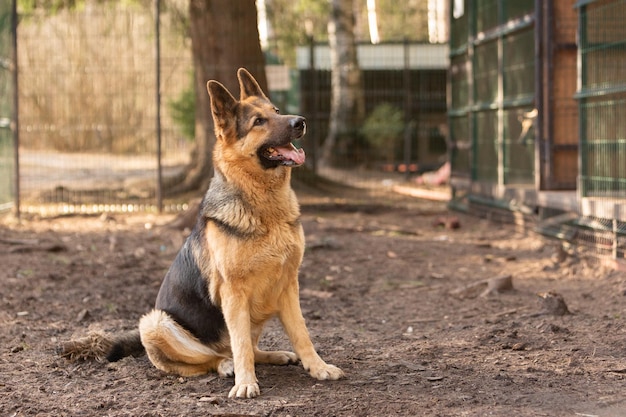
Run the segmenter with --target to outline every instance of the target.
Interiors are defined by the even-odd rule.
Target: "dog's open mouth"
[[[279,164],[287,166],[301,166],[305,161],[305,153],[303,149],[298,149],[291,143],[283,146],[270,146],[263,149],[262,156],[269,160],[278,162]]]

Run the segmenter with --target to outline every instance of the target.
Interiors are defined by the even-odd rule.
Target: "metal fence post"
[[[319,111],[318,107],[319,103],[319,89],[318,76],[316,68],[315,55],[315,39],[312,33],[309,37],[309,65],[311,77],[312,101],[313,119],[314,123],[312,123],[314,130],[312,133],[312,145],[311,149],[312,157],[311,169],[313,173],[317,173],[317,153],[319,141],[318,142],[319,132],[319,119],[318,115]]]
[[[160,0],[154,0],[155,26],[155,64],[156,70],[155,79],[155,100],[156,114],[155,118],[156,128],[156,133],[157,173],[156,199],[158,213],[162,213],[163,209],[162,176],[162,159],[161,116],[161,101],[160,80],[161,76],[160,69],[160,12]]]
[[[17,28],[18,21],[17,8],[17,0],[12,0],[11,20],[12,54],[11,59],[12,63],[11,67],[13,88],[13,112],[11,126],[13,136],[14,148],[14,209],[14,215],[19,219],[21,214],[20,211],[20,185],[19,152],[19,100],[18,77]]]
[[[409,180],[411,175],[410,164],[411,166],[413,131],[417,123],[411,114],[412,104],[412,95],[410,67],[410,44],[406,36],[403,41],[403,90],[406,92],[404,98],[404,120],[405,126],[404,133],[403,162],[405,166],[405,180]],[[418,153],[419,151],[419,144],[418,146]]]

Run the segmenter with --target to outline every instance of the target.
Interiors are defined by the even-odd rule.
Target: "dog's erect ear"
[[[251,74],[244,68],[240,68],[237,73],[240,86],[240,100],[243,100],[247,98],[252,96],[256,96],[261,97],[267,99],[265,95],[257,82]]]
[[[237,101],[227,89],[219,82],[212,80],[207,82],[207,89],[210,97],[211,109],[215,127],[216,134],[219,138],[221,131],[227,130],[233,124],[235,108]]]

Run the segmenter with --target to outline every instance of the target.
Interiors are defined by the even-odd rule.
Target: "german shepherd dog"
[[[290,184],[291,168],[304,164],[305,152],[295,148],[291,141],[302,138],[306,129],[305,120],[302,116],[282,115],[264,94],[256,81],[244,68],[238,70],[241,97],[237,101],[222,84],[212,80],[207,84],[216,136],[213,158],[215,173],[202,202],[196,224],[164,278],[153,310],[141,318],[138,331],[113,338],[107,345],[105,354],[111,362],[145,349],[151,362],[160,370],[184,376],[193,376],[215,371],[221,376],[235,376],[235,384],[228,397],[251,398],[261,394],[255,374],[255,363],[285,365],[299,361],[317,380],[337,380],[345,375],[340,369],[323,361],[311,342],[299,304],[298,272],[305,249],[298,202]],[[257,346],[265,322],[275,316],[279,318],[295,351],[262,351]]]

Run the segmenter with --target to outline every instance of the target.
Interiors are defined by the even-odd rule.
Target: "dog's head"
[[[240,99],[236,100],[222,84],[213,80],[206,83],[211,102],[211,107],[217,141],[214,153],[215,166],[228,162],[237,163],[252,169],[256,168],[266,170],[303,165],[305,158],[304,150],[295,148],[292,142],[303,137],[306,130],[305,119],[300,116],[280,114],[278,109],[273,105],[263,92],[257,82],[247,70],[240,68],[237,73],[240,87]]]

